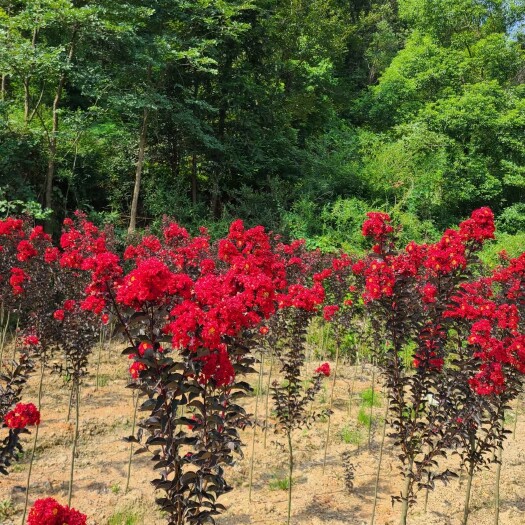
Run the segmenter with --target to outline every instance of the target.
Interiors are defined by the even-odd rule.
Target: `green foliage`
[[[275,477],[270,480],[268,484],[269,488],[269,490],[274,491],[280,490],[284,491],[288,491],[290,484],[289,477],[277,478],[279,477]],[[296,484],[293,481],[292,484]]]
[[[357,420],[360,425],[366,428],[370,427],[372,419],[371,418],[369,410],[365,407],[361,407],[358,413]]]
[[[141,515],[133,509],[125,509],[127,510],[118,511],[113,514],[108,520],[107,525],[138,525],[143,522]]]
[[[346,444],[350,444],[358,446],[364,441],[364,437],[360,428],[352,429],[348,426],[346,426],[341,429],[340,434],[341,441]]]
[[[200,224],[209,225],[212,236],[223,235],[231,218],[242,217],[248,225],[261,224],[289,236],[306,238],[308,245],[330,253],[342,248],[357,255],[364,249],[359,227],[367,210],[374,209],[391,212],[403,226],[402,237],[425,242],[481,205],[491,205],[498,214],[498,224],[504,233],[518,234],[524,226],[522,203],[525,196],[525,60],[523,27],[524,1],[433,0],[369,1],[311,0],[300,2],[277,0],[187,0],[112,2],[98,0],[80,5],[69,0],[5,1],[0,6],[0,214],[29,211],[37,219],[57,221],[77,208],[85,209],[98,224],[112,223],[123,236],[127,228],[141,133],[145,128],[145,150],[137,225],[155,228],[165,213],[195,231]]]
[[[381,394],[376,390],[371,388],[367,388],[360,393],[361,402],[361,406],[366,407],[370,407],[372,406],[377,407],[381,406]]]

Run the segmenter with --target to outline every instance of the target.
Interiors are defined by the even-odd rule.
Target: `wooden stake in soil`
[[[373,415],[374,397],[375,389],[375,367],[373,363],[372,364],[373,368],[372,375],[372,381],[371,386],[372,392],[369,418],[368,431],[368,447],[370,450],[371,446],[372,425]]]
[[[29,498],[30,484],[31,477],[37,442],[39,430],[39,425],[36,425],[33,441],[26,484],[24,507],[21,524],[24,525],[27,512],[28,502]],[[41,410],[41,406],[42,392],[43,382],[45,363],[45,359],[42,355],[41,360],[41,371],[39,383],[37,402],[37,406],[39,413]]]
[[[0,370],[2,370],[3,364],[3,355],[5,344],[8,329],[10,317],[10,311],[8,311],[6,316],[7,318],[1,334],[0,337]]]
[[[331,391],[330,396],[328,417],[324,451],[323,466],[323,474],[324,476],[326,465],[327,455],[329,444],[330,437],[331,417],[333,402],[334,392],[336,383],[338,366],[339,358],[340,346],[339,337],[336,337],[336,357],[332,380]]]
[[[73,493],[73,484],[74,472],[76,449],[78,440],[79,428],[79,408],[80,404],[79,400],[80,394],[80,389],[79,380],[75,378],[74,380],[75,400],[75,423],[73,439],[71,451],[71,461],[69,481],[68,498],[67,506],[71,506],[72,495]]]
[[[474,466],[473,464],[469,466],[467,473],[467,483],[465,497],[463,517],[461,525],[467,525],[470,508],[470,500],[471,494],[472,484],[474,473]]]
[[[103,343],[103,331],[101,328],[99,336],[99,347],[97,363],[96,382],[95,387],[95,391],[98,391],[99,383],[99,376],[101,360],[101,354]]]
[[[289,456],[289,474],[288,481],[289,479],[288,502],[288,508],[287,521],[287,525],[290,525],[291,519],[292,494],[293,476],[294,459],[293,452],[292,439],[291,432],[292,431],[288,430],[287,435],[288,440]]]
[[[261,359],[258,382],[256,396],[254,416],[254,422],[252,440],[251,453],[250,462],[249,485],[249,501],[251,501],[253,482],[254,463],[255,457],[255,445],[257,429],[258,406],[259,404],[259,394],[262,388],[262,383],[264,364],[264,355],[261,355]]]
[[[265,406],[265,417],[264,434],[263,445],[266,450],[267,444],[267,434],[269,423],[268,425],[269,415],[269,402],[270,390],[272,375],[274,360],[273,352],[270,356],[270,366],[268,379]]]
[[[123,492],[127,493],[129,489],[130,477],[133,452],[133,442],[130,442],[130,452],[128,460],[127,476],[126,480],[125,491]],[[133,402],[134,408],[132,424],[132,430],[131,435],[134,436],[135,432],[136,420],[137,410],[139,398],[139,393],[137,390],[136,397]],[[136,392],[132,392],[133,398]]]
[[[503,448],[501,443],[497,451],[497,463],[496,474],[494,496],[495,494],[495,510],[494,525],[499,525],[500,498],[500,483],[502,463],[502,456]]]
[[[386,429],[389,407],[389,399],[388,397],[385,409],[383,425],[381,441],[377,468],[376,472],[374,494],[374,499],[371,518],[370,525],[374,525],[376,509],[377,505],[378,497],[378,491],[380,475],[384,446],[386,434]]]
[[[516,399],[516,403],[515,414],[513,432],[513,440],[515,440],[516,436],[517,423],[518,419],[519,410],[520,402],[520,396],[518,395]]]

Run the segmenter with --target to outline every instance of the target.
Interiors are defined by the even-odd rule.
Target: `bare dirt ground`
[[[102,351],[98,390],[95,386],[95,374],[90,375],[82,389],[80,434],[76,461],[73,506],[89,515],[89,525],[151,525],[165,523],[155,508],[153,491],[149,482],[153,478],[148,454],[133,457],[130,490],[125,494],[126,476],[130,445],[122,441],[122,437],[130,434],[133,411],[132,392],[126,388],[128,360],[116,348]],[[327,421],[319,421],[309,429],[296,431],[296,456],[292,521],[293,525],[364,525],[370,523],[381,431],[380,418],[384,411],[383,404],[373,409],[379,423],[373,434],[371,451],[368,447],[368,430],[363,426],[358,437],[359,394],[354,395],[349,416],[349,393],[353,383],[355,393],[371,387],[371,370],[359,367],[356,380],[352,379],[355,369],[341,364],[336,384],[327,461],[323,473],[323,461]],[[287,465],[286,454],[278,447],[279,436],[269,432],[265,448],[262,429],[258,429],[256,434],[254,481],[250,502],[248,486],[253,428],[244,432],[245,456],[227,473],[234,490],[221,499],[228,511],[217,520],[218,525],[281,524],[286,523],[287,491],[283,488]],[[73,425],[65,421],[69,396],[68,388],[61,377],[48,375],[45,380],[42,402],[42,419],[30,489],[30,502],[37,498],[51,496],[65,503],[67,494]],[[504,450],[501,486],[500,525],[521,525],[525,523],[525,416],[520,416],[517,423],[516,439],[510,437]],[[455,480],[446,487],[439,485],[428,497],[427,514],[424,513],[424,492],[408,520],[413,525],[460,525],[465,486]],[[27,454],[8,477],[0,478],[0,523],[4,525],[20,524],[29,462]],[[399,506],[392,507],[390,495],[399,493],[401,485],[394,452],[387,440],[381,470],[378,505],[375,524],[389,525],[398,523]],[[482,525],[494,524],[493,490],[495,477],[493,468],[477,475],[473,483],[471,524]],[[354,490],[350,493],[345,489],[341,453],[350,451],[350,460],[355,468]],[[317,403],[318,407],[328,406],[332,379],[327,379]],[[23,398],[26,402],[36,399],[37,379],[33,378]],[[266,385],[259,398],[259,413],[264,412]],[[254,412],[256,397],[246,400],[247,411]],[[24,447],[28,452],[32,445],[32,436],[27,436]],[[378,380],[374,390],[379,391],[381,386]],[[92,368],[96,371],[96,351]],[[509,428],[515,425],[509,417]],[[317,361],[309,365],[311,372]],[[268,384],[266,374],[262,385]]]

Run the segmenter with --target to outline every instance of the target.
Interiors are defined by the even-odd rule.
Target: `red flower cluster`
[[[87,520],[87,516],[72,508],[60,504],[53,498],[37,499],[29,513],[27,523],[29,525],[86,525]]]
[[[221,347],[218,351],[199,359],[204,360],[204,365],[201,371],[201,376],[200,380],[204,385],[211,379],[213,379],[217,387],[227,386],[231,384],[235,377],[235,372],[225,347]]]
[[[365,302],[379,299],[383,297],[388,297],[392,296],[395,283],[395,275],[391,266],[385,261],[378,259],[372,259],[364,271],[365,281],[365,292],[363,295]]]
[[[28,280],[29,277],[23,269],[15,267],[11,268],[11,276],[9,282],[12,288],[13,295],[19,295],[23,293],[24,289],[22,286],[24,282]]]
[[[12,429],[25,429],[27,426],[40,425],[40,413],[34,404],[30,403],[29,404],[19,403],[15,405],[14,409],[10,411],[5,415],[4,420],[5,425]]]
[[[129,367],[129,371],[132,378],[135,379],[139,378],[140,372],[147,369],[147,367],[144,363],[136,361],[134,361]]]
[[[316,369],[315,372],[316,374],[323,375],[327,377],[329,377],[331,372],[330,365],[328,362],[325,362]]]
[[[176,295],[188,299],[192,292],[193,282],[189,276],[185,274],[176,274],[171,271],[165,263],[156,258],[152,257],[144,260],[140,260],[136,268],[129,273],[124,279],[123,285],[119,287],[117,294],[117,302],[133,308],[139,311],[147,303],[163,304],[170,300],[172,296]]]
[[[340,307],[337,305],[329,305],[324,307],[323,312],[323,316],[326,321],[331,321],[334,315],[339,311]]]
[[[391,219],[388,214],[380,212],[369,212],[366,214],[368,218],[363,224],[362,231],[363,236],[367,237],[371,237],[377,242],[381,242],[385,239],[387,235],[394,231],[394,228],[390,225]]]
[[[38,336],[34,335],[35,334],[31,334],[27,336],[26,336],[24,340],[24,344],[28,346],[37,346],[39,343],[40,342]]]

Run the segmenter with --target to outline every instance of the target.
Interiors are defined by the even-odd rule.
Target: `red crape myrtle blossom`
[[[329,377],[331,372],[330,365],[328,362],[325,362],[316,369],[315,372],[317,374],[323,375],[327,377]]]
[[[87,516],[83,514],[75,509],[59,504],[54,498],[45,498],[36,500],[29,513],[27,524],[30,525],[86,525],[87,520]]]
[[[429,244],[408,243],[405,248],[400,248],[395,228],[386,214],[369,215],[363,227],[363,234],[375,242],[370,254],[352,265],[356,286],[363,300],[365,311],[369,314],[376,337],[375,349],[378,363],[385,378],[394,419],[393,435],[399,444],[399,457],[406,483],[399,498],[405,509],[414,501],[416,492],[432,477],[446,481],[450,474],[445,470],[439,471],[435,458],[462,443],[463,428],[451,423],[458,417],[467,420],[477,405],[470,403],[473,393],[467,388],[456,390],[458,381],[467,382],[475,369],[473,352],[465,358],[465,346],[458,336],[459,323],[447,311],[453,307],[461,311],[472,311],[472,302],[467,300],[455,305],[452,298],[460,295],[461,283],[470,283],[480,266],[476,254],[482,247],[484,242],[494,237],[494,222],[492,213],[488,208],[475,211],[455,229],[447,229],[437,242]],[[489,366],[482,372],[493,381],[500,381],[497,367]],[[513,313],[507,309],[502,324],[513,324]],[[490,310],[491,306],[484,297],[482,306]],[[490,344],[490,352],[497,352],[496,345]],[[479,312],[474,311],[472,319],[479,319]],[[406,351],[412,351],[412,359],[407,359]],[[476,378],[480,383],[484,381],[484,376]],[[424,407],[420,412],[412,407]]]
[[[14,409],[8,412],[4,418],[4,422],[6,426],[12,429],[23,429],[29,426],[40,425],[40,413],[34,404],[30,403],[29,404],[19,403],[15,405]]]
[[[481,361],[479,372],[470,380],[471,387],[480,395],[501,394],[506,389],[505,378],[513,369],[521,374],[525,373],[525,312],[523,299],[525,298],[525,257],[523,254],[515,259],[504,259],[506,265],[496,269],[490,277],[485,277],[471,283],[465,283],[453,298],[445,315],[463,323],[469,329],[468,344],[472,346],[473,357]],[[491,228],[487,228],[487,236]]]

